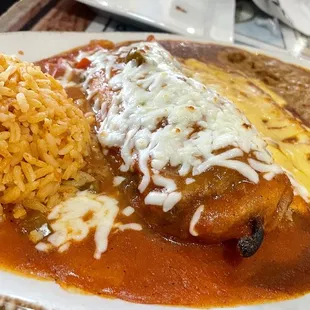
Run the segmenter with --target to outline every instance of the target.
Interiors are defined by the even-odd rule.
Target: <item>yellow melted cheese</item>
[[[219,94],[226,97],[233,102],[246,116],[250,121],[265,138],[268,145],[268,149],[272,154],[275,162],[287,170],[302,187],[299,194],[305,199],[310,192],[310,130],[288,112],[282,108],[286,103],[284,99],[273,92],[264,84],[260,81],[232,73],[228,73],[213,65],[208,65],[193,59],[187,59],[184,64],[190,69],[190,72],[195,72],[194,77],[210,87],[214,88]]]

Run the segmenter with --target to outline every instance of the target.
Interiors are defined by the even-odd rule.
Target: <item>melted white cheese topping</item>
[[[120,176],[116,176],[115,178],[114,176],[113,182],[113,186],[116,187],[120,185],[125,179],[124,177]]]
[[[64,70],[64,75],[57,78],[57,80],[61,83],[63,87],[67,88],[68,87],[76,86],[78,84],[72,81],[73,77],[73,72],[81,72],[82,70],[74,68],[74,70],[68,61],[66,60],[62,60],[61,63],[61,65]]]
[[[187,178],[186,177],[185,182],[187,185],[191,184],[195,182],[195,179],[191,178]]]
[[[126,224],[122,224],[118,227],[120,231],[129,230],[127,229],[133,230],[140,231],[142,230],[142,226],[140,224],[136,223],[130,223]]]
[[[155,42],[142,42],[123,47],[116,51],[100,50],[87,56],[81,54],[79,58],[87,57],[92,63],[85,72],[85,81],[83,86],[87,93],[89,98],[93,98],[96,107],[101,110],[102,119],[98,133],[98,139],[105,148],[116,147],[120,149],[123,164],[119,170],[128,171],[137,162],[143,176],[138,189],[143,193],[152,180],[156,186],[163,187],[160,191],[152,191],[145,197],[145,203],[163,206],[163,211],[169,211],[181,198],[181,194],[177,192],[174,182],[161,176],[159,172],[167,166],[177,167],[180,176],[201,174],[213,166],[220,166],[236,170],[241,174],[254,183],[259,183],[259,172],[268,173],[267,177],[271,178],[277,173],[282,173],[281,168],[274,164],[271,156],[266,149],[266,144],[256,130],[232,103],[195,80],[184,75],[178,62],[164,49]],[[113,92],[112,101],[109,107],[107,102],[102,102],[100,95],[100,89],[90,87],[91,82],[100,70],[104,70],[107,85]],[[126,63],[117,61],[120,57],[124,57],[133,48],[141,49],[145,61],[138,66],[134,59]],[[249,152],[252,157],[247,159]],[[241,156],[248,160],[241,160]]]
[[[129,229],[140,231],[142,226],[136,223],[121,224],[119,225],[114,223],[119,211],[118,202],[114,199],[104,195],[98,195],[85,191],[77,194],[77,196],[69,199],[56,206],[48,216],[53,233],[47,237],[46,242],[40,242],[36,245],[36,249],[40,251],[47,251],[53,248],[58,248],[58,252],[63,252],[69,249],[72,242],[78,242],[84,240],[93,229],[95,232],[94,238],[96,247],[94,255],[94,258],[99,259],[103,253],[107,250],[108,244],[108,238],[113,228],[117,228],[121,231]],[[128,216],[133,212],[127,212]]]
[[[199,222],[201,215],[204,210],[204,206],[202,205],[200,206],[199,206],[193,215],[190,224],[189,231],[192,236],[198,236],[198,232],[195,229],[196,224]]]
[[[128,217],[129,216],[133,214],[135,210],[134,209],[133,207],[129,206],[127,206],[124,210],[123,208],[122,214]]]
[[[156,175],[158,174],[152,176],[153,183],[158,186],[161,187],[165,188],[165,191],[168,193],[170,193],[176,190],[177,188],[175,183],[172,179],[166,178],[160,175]]]

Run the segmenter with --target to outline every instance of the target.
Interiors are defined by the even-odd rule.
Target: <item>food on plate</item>
[[[267,149],[269,150],[277,164],[284,168],[294,187],[294,191],[298,193],[290,207],[299,210],[299,212],[307,212],[307,208],[304,201],[308,201],[310,186],[309,180],[310,176],[310,162],[307,157],[310,152],[310,133],[308,128],[301,122],[281,107],[287,104],[285,100],[269,89],[260,81],[254,78],[245,77],[244,75],[237,72],[228,72],[211,64],[206,64],[193,59],[188,59],[183,63],[194,73],[194,77],[213,88],[222,95],[230,99],[247,117],[250,121],[265,138],[268,145]]]
[[[306,71],[302,68],[295,65],[292,71],[292,65],[288,63],[285,63],[277,59],[270,59],[270,57],[263,55],[257,55],[240,50],[231,49],[227,48],[226,51],[219,52],[219,58],[224,66],[228,66],[233,65],[234,69],[242,72],[250,78],[254,78],[263,82],[269,90],[274,91],[279,95],[281,99],[278,103],[303,121],[308,127],[310,124],[309,99],[310,99],[308,90],[310,83],[310,78]]]
[[[0,153],[1,157],[0,174],[1,183],[0,188],[0,201],[2,205],[12,204],[14,218],[20,218],[26,215],[28,209],[45,212],[51,207],[57,204],[68,191],[72,191],[72,187],[67,189],[62,185],[62,181],[79,178],[79,170],[85,166],[84,157],[88,155],[89,143],[89,125],[81,110],[73,104],[72,100],[67,95],[62,86],[52,77],[43,73],[40,68],[29,63],[22,62],[13,57],[0,55],[0,90],[1,94],[0,119]]]
[[[264,232],[275,229],[284,216],[293,196],[291,184],[281,168],[273,163],[272,158],[265,148],[266,144],[253,127],[231,102],[193,79],[187,77],[176,60],[156,42],[141,42],[110,50],[101,49],[95,52],[86,52],[78,56],[77,61],[88,59],[88,66],[82,77],[83,88],[93,106],[100,124],[98,128],[98,138],[103,148],[113,161],[116,157],[123,163],[117,168],[130,180],[134,174],[134,191],[128,193],[134,207],[151,227],[169,237],[174,237],[189,241],[219,242],[232,239],[239,239],[238,248],[243,256],[250,256],[258,249],[262,241]],[[187,185],[186,178],[194,179],[192,183]]]
[[[116,44],[109,41],[100,40],[39,62],[36,66],[2,54],[0,61],[1,121],[0,134],[0,203],[0,264],[5,268],[55,280],[64,287],[73,286],[95,294],[144,303],[211,307],[253,303],[290,298],[310,291],[309,247],[310,243],[309,187],[309,130],[302,115],[298,119],[288,112],[294,110],[293,94],[287,77],[277,83],[271,77],[278,76],[277,70],[282,70],[282,63],[267,57],[221,46],[169,41],[156,42],[153,37],[145,41]],[[298,74],[307,82],[310,72],[284,63],[283,71]],[[294,81],[297,86],[308,96],[307,90]]]
[[[281,108],[286,102],[257,79],[246,77],[235,72],[229,73],[220,68],[202,63],[194,59],[188,59],[183,63],[195,72],[194,77],[213,88],[222,95],[226,97],[230,100],[246,115],[249,120],[264,137],[268,145],[267,149],[270,151],[276,163],[285,169],[294,184],[295,179],[300,186],[295,186],[295,190],[307,201],[310,190],[310,163],[309,159],[310,149],[310,131],[304,124],[294,117],[287,111]]]
[[[82,240],[88,235],[90,230],[96,230],[95,240],[96,248],[94,256],[100,258],[101,254],[107,248],[107,239],[119,210],[117,200],[104,195],[96,195],[86,191],[78,191],[81,187],[88,185],[88,189],[95,192],[94,183],[95,179],[90,173],[81,170],[86,167],[86,159],[90,154],[90,147],[97,147],[91,142],[90,131],[90,123],[95,119],[88,112],[88,119],[67,95],[60,83],[51,76],[43,73],[39,67],[5,55],[0,55],[1,71],[0,75],[1,107],[0,119],[1,125],[0,141],[1,169],[1,182],[0,201],[4,207],[1,206],[1,220],[5,219],[5,210],[13,207],[12,217],[19,220],[21,226],[29,235],[30,240],[36,243],[46,237],[46,242],[41,242],[36,245],[37,250],[46,251],[56,247],[61,252],[67,250],[72,242]],[[118,222],[117,229],[140,229],[139,225],[124,226]]]

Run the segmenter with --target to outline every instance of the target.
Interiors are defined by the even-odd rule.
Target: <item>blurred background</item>
[[[92,32],[125,31],[165,32],[197,37],[206,40],[243,44],[261,48],[267,50],[288,51],[296,56],[300,56],[310,58],[310,0],[180,0],[60,0],[0,0],[0,32],[15,31],[83,31]]]
[[[0,4],[0,14],[2,14],[4,12],[12,5],[16,2],[18,1],[16,0],[2,0]]]

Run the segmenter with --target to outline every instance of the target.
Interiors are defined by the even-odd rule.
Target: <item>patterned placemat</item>
[[[18,299],[8,297],[0,295],[0,310],[45,310],[47,309],[38,305],[32,304],[28,302]]]

